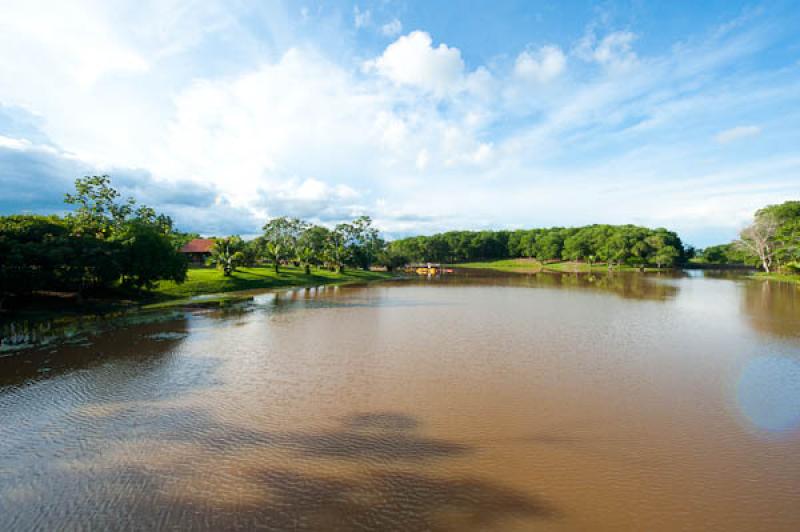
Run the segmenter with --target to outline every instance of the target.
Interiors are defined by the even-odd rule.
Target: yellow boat
[[[417,266],[409,265],[406,269],[407,272],[413,272],[419,275],[437,275],[442,273],[443,269],[438,265],[421,266]]]

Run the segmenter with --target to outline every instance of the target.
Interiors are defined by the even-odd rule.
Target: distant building
[[[215,239],[193,239],[179,249],[179,252],[186,255],[190,262],[195,263],[202,264],[210,257],[212,249],[215,243]]]

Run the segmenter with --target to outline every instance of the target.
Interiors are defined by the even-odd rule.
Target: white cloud
[[[418,153],[416,160],[416,165],[419,170],[424,170],[427,168],[429,160],[429,155],[427,150],[423,147]]]
[[[375,69],[382,75],[398,84],[413,86],[442,95],[463,80],[464,64],[459,49],[449,47],[443,43],[436,47],[432,47],[432,38],[428,33],[421,31],[414,31],[389,45],[381,56],[366,64],[367,70]]]
[[[401,21],[396,18],[381,26],[381,33],[388,37],[393,37],[400,34],[403,28]]]
[[[546,45],[535,51],[523,51],[517,57],[514,66],[514,74],[521,79],[528,80],[540,83],[545,83],[559,76],[564,70],[566,63],[566,57],[559,47],[552,45]]]
[[[150,63],[133,46],[111,30],[103,9],[96,9],[96,5],[89,2],[68,5],[60,2],[44,4],[32,0],[28,2],[13,2],[3,4],[3,15],[0,19],[0,46],[5,52],[0,58],[0,72],[4,79],[32,74],[36,76],[44,69],[48,69],[52,74],[66,78],[72,83],[85,87],[91,86],[106,75],[131,73],[135,74],[147,71]],[[15,83],[5,88],[12,91]],[[18,98],[23,99],[25,95],[17,94]]]
[[[241,40],[220,38],[243,34],[227,4],[208,3],[202,16],[182,0],[115,12],[108,3],[80,4],[95,27],[81,34],[77,18],[59,4],[41,12],[49,35],[41,38],[26,6],[9,8],[0,24],[0,182],[9,196],[22,176],[35,175],[45,161],[69,180],[82,168],[142,168],[162,183],[187,183],[216,195],[220,210],[193,206],[188,220],[236,215],[256,228],[268,215],[293,214],[332,223],[358,213],[370,213],[389,231],[412,231],[511,224],[524,225],[629,222],[692,228],[711,223],[734,229],[742,211],[800,193],[796,178],[800,163],[785,156],[787,142],[776,142],[769,153],[725,154],[709,145],[708,139],[726,142],[762,131],[748,125],[719,133],[720,124],[748,124],[754,115],[770,139],[794,138],[798,125],[796,69],[754,73],[745,66],[771,33],[741,36],[738,30],[680,44],[640,59],[633,49],[634,34],[623,30],[597,37],[592,29],[572,54],[605,68],[568,68],[565,53],[556,45],[508,52],[511,64],[501,58],[468,68],[455,42],[437,44],[429,34],[419,30],[397,38],[369,62],[306,36],[295,39],[280,25],[246,54],[222,44]],[[314,11],[314,33],[359,40],[338,21],[325,29],[323,11]],[[31,115],[22,127],[8,112],[11,108]],[[222,21],[212,35],[197,20]],[[58,165],[44,151],[48,145],[59,146]],[[360,22],[381,30],[359,10]],[[774,168],[764,164],[773,159],[786,162]],[[137,24],[125,23],[124,13],[136,17]],[[42,187],[27,187],[32,198]]]
[[[618,31],[610,33],[598,41],[597,37],[593,31],[589,31],[583,36],[576,49],[577,55],[586,61],[593,61],[611,69],[625,69],[635,64],[638,58],[632,46],[637,37],[634,33],[627,31]]]
[[[745,138],[759,135],[762,129],[758,126],[751,125],[749,126],[738,126],[722,131],[715,136],[716,141],[721,144],[725,144]]]
[[[363,28],[371,25],[372,21],[371,15],[371,11],[369,9],[362,11],[360,9],[356,4],[353,9],[354,15],[354,24],[357,29]]]
[[[0,135],[0,147],[9,149],[13,150],[22,151],[29,149],[32,145],[27,139],[21,138],[16,138]]]

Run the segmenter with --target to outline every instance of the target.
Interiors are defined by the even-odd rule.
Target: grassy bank
[[[567,261],[543,263],[535,259],[530,259],[521,258],[517,259],[509,259],[492,261],[472,262],[452,265],[461,268],[469,268],[490,269],[500,271],[522,273],[534,273],[542,271],[571,272],[601,272],[608,271],[608,266],[604,263],[593,263],[590,267],[588,263],[582,262]],[[613,271],[639,271],[639,268],[627,266],[618,267],[614,266]],[[659,271],[659,268],[645,268],[645,271]]]
[[[185,283],[161,282],[151,291],[132,291],[112,290],[102,294],[96,294],[78,303],[75,298],[35,297],[11,311],[0,312],[0,323],[21,321],[40,322],[57,319],[71,319],[89,316],[99,316],[139,309],[152,310],[185,306],[221,306],[250,298],[250,296],[231,293],[246,290],[286,288],[373,281],[392,278],[392,273],[351,270],[339,274],[325,270],[314,270],[307,276],[301,268],[285,267],[277,275],[272,268],[243,268],[226,278],[219,270],[201,268],[189,270]],[[201,299],[191,299],[202,295],[209,295]]]
[[[753,273],[751,277],[762,280],[771,280],[776,281],[793,283],[800,284],[800,274],[793,274],[771,273],[757,272],[759,273]]]
[[[206,294],[215,294],[246,290],[314,286],[318,285],[373,281],[391,278],[392,273],[355,270],[347,270],[342,273],[336,273],[325,270],[312,270],[311,275],[306,275],[302,268],[282,267],[280,273],[276,274],[272,268],[266,267],[241,268],[229,277],[225,277],[221,271],[213,269],[189,269],[186,282],[180,284],[169,282],[160,282],[150,294],[156,299],[163,300],[185,298]]]

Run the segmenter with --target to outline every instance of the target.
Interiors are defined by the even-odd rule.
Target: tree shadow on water
[[[508,518],[527,519],[547,519],[556,517],[556,511],[544,502],[522,493],[481,479],[453,477],[440,477],[408,472],[383,472],[365,476],[331,479],[285,470],[268,470],[260,473],[259,478],[268,494],[266,504],[252,513],[260,525],[272,530],[384,530],[388,531],[423,530],[483,530]],[[247,517],[248,511],[243,509],[241,515]]]
[[[469,455],[478,449],[464,443],[419,435],[420,422],[412,416],[391,412],[356,413],[343,419],[333,428],[322,430],[275,432],[237,426],[217,419],[205,411],[173,408],[137,415],[127,411],[117,420],[112,413],[103,425],[104,433],[110,432],[109,440],[96,442],[101,449],[112,441],[124,448],[139,438],[160,441],[166,451],[177,443],[199,445],[224,462],[244,460],[234,474],[200,470],[214,465],[191,466],[193,456],[177,455],[172,463],[144,464],[123,460],[113,467],[64,469],[52,468],[46,482],[36,481],[29,498],[17,500],[11,512],[0,516],[0,528],[10,524],[25,529],[26,525],[114,530],[192,529],[197,530],[434,530],[484,530],[500,526],[508,519],[532,521],[559,518],[559,512],[550,504],[530,494],[470,474],[437,472],[428,466],[430,461],[439,462]],[[197,486],[181,472],[188,463],[192,476],[224,474],[224,484]],[[274,448],[277,460],[263,461]],[[130,422],[145,430],[131,431]],[[0,481],[0,500],[4,494],[4,485]],[[13,485],[27,481],[19,476]]]

